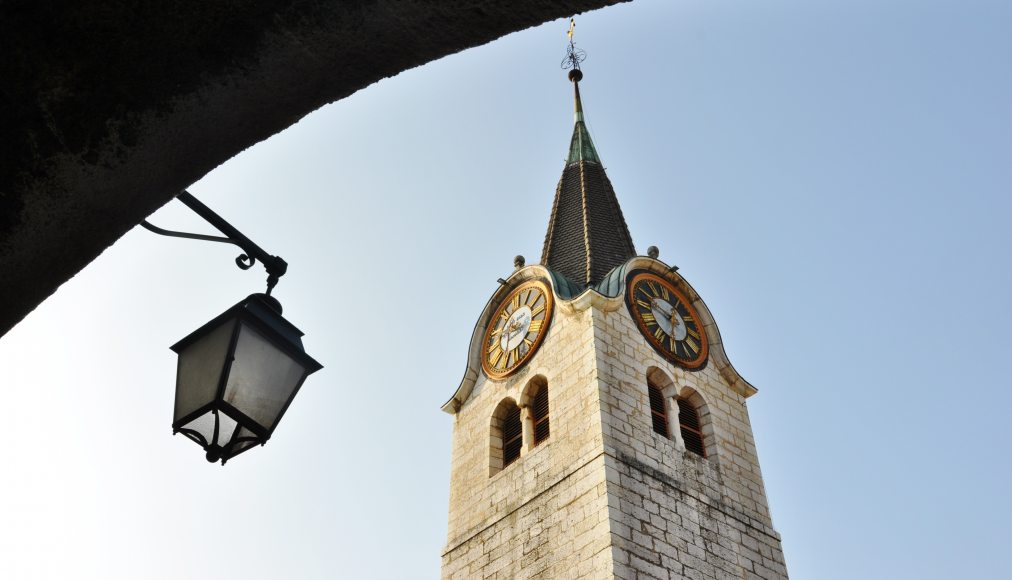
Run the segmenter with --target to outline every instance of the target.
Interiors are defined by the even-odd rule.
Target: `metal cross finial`
[[[575,48],[573,37],[575,26],[575,18],[571,20],[567,35],[569,39],[567,54],[561,64],[561,68],[568,69],[579,70],[581,62],[585,60],[586,56],[585,51]]]

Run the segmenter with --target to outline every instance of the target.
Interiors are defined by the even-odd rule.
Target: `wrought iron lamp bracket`
[[[237,246],[244,251],[234,261],[241,270],[249,270],[259,259],[268,274],[266,295],[269,295],[281,276],[286,273],[288,264],[282,257],[270,255],[251,240],[184,189],[176,198],[221,232],[223,237],[168,230],[155,226],[145,220],[139,225],[152,232],[164,236],[232,244]]]

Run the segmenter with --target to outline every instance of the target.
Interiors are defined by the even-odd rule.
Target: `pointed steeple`
[[[591,161],[601,163],[590,136],[584,120],[582,102],[580,97],[578,81],[575,77],[582,77],[582,72],[575,68],[570,77],[573,78],[575,93],[575,118],[574,133],[571,142],[569,155],[567,160],[567,164],[574,163],[580,161]]]
[[[635,249],[612,185],[605,172],[585,124],[578,83],[584,77],[578,67],[568,72],[575,90],[575,124],[566,165],[556,191],[541,260],[542,265],[561,274],[578,285],[588,287],[599,283],[608,272],[636,255]]]

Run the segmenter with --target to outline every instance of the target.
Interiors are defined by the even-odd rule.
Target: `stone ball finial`
[[[513,262],[516,269],[519,269],[524,267],[525,263],[525,259],[523,255],[516,255]]]
[[[659,255],[659,249],[655,246],[652,246],[648,247],[647,252],[648,257],[652,258],[653,259],[657,259]]]

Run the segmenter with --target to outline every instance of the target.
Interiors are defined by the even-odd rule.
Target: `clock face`
[[[551,318],[553,306],[552,292],[544,283],[534,280],[523,283],[512,291],[500,305],[485,331],[482,354],[482,366],[488,376],[494,378],[503,378],[513,373],[532,357],[546,334]]]
[[[701,367],[707,359],[708,345],[704,330],[696,312],[687,298],[673,284],[661,277],[651,273],[639,273],[630,280],[627,291],[627,304],[634,320],[651,345],[669,360],[683,367],[692,369]]]

